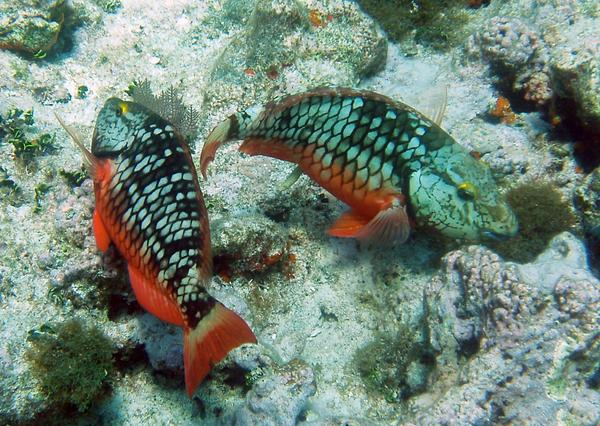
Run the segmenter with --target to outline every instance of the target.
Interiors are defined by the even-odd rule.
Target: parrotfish
[[[281,100],[233,114],[218,125],[209,135],[201,153],[201,170],[205,179],[207,167],[214,157],[219,146],[229,141],[243,139],[240,151],[250,155],[264,155],[295,163],[297,167],[288,180],[295,180],[300,170],[351,208],[339,218],[329,230],[329,234],[338,237],[351,237],[378,243],[390,244],[406,242],[412,227],[432,228],[449,237],[474,241],[515,236],[518,228],[516,217],[501,195],[488,166],[474,157],[433,120],[409,106],[378,93],[341,88],[319,88],[312,91],[285,97]]]
[[[215,363],[219,362],[232,349],[244,343],[256,343],[255,336],[243,319],[220,303],[207,292],[207,285],[212,275],[212,259],[208,217],[190,153],[184,139],[170,122],[140,104],[111,97],[98,114],[90,153],[69,127],[58,119],[83,152],[94,182],[95,208],[93,215],[93,230],[98,248],[103,252],[113,244],[126,261],[132,287],[138,301],[142,307],[162,320],[184,328],[184,361],[186,390],[190,397]]]

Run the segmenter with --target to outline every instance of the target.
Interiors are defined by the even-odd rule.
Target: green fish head
[[[423,165],[411,175],[409,186],[410,202],[418,225],[435,229],[448,237],[473,241],[506,239],[515,236],[518,230],[518,224],[515,214],[499,192],[488,166],[473,157],[458,145],[447,147],[447,152],[440,152],[434,161]]]

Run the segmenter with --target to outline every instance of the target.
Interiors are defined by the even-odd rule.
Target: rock
[[[432,281],[427,291],[428,308],[434,325],[431,333],[432,345],[438,351],[445,352],[452,348],[456,352],[469,356],[479,350],[483,336],[497,329],[508,330],[520,327],[519,322],[530,313],[535,297],[532,291],[524,286],[516,265],[506,265],[499,256],[480,246],[470,246],[464,251],[454,251],[445,256],[441,275]]]
[[[583,407],[598,407],[600,395],[589,388],[597,385],[595,379],[600,361],[598,326],[600,322],[600,283],[589,271],[583,246],[572,234],[564,233],[554,238],[546,251],[531,264],[519,265],[504,262],[489,250],[476,246],[450,253],[444,258],[442,270],[426,290],[432,346],[437,348],[437,381],[428,388],[429,395],[444,394],[432,405],[426,393],[411,402],[420,410],[415,422],[421,424],[450,424],[454,423],[485,424],[505,423],[530,424],[559,423],[566,419],[577,424],[594,424],[600,421],[600,411],[586,412]]]
[[[136,331],[137,336],[135,340],[144,345],[150,364],[153,369],[158,371],[179,374],[183,371],[183,333],[181,327],[176,327],[161,321],[153,315],[147,313],[142,316],[138,322],[139,326]]]
[[[285,253],[287,237],[287,232],[280,225],[261,215],[249,215],[247,216],[232,216],[224,219],[211,222],[211,230],[213,253],[215,260],[215,268],[217,273],[226,278],[231,274],[252,273],[261,272],[280,261]]]
[[[48,51],[56,42],[62,27],[66,5],[64,0],[20,0],[16,2],[1,2],[0,7],[0,48],[10,49],[33,53]]]
[[[576,188],[574,199],[576,207],[582,216],[584,232],[596,239],[600,239],[600,166],[585,177],[581,185]]]
[[[600,54],[600,35],[598,23],[598,6],[584,5],[577,2],[559,2],[554,8],[551,4],[539,5],[530,13],[517,12],[507,6],[504,12],[523,17],[505,16],[493,16],[482,29],[468,39],[467,52],[472,56],[480,57],[488,63],[501,89],[507,89],[525,100],[540,106],[548,105],[552,99],[550,114],[571,120],[585,130],[597,136],[600,125],[600,68],[598,61]],[[559,31],[556,22],[564,22]],[[508,81],[509,87],[504,87]]]
[[[377,30],[372,20],[362,14],[355,4],[332,4],[325,10],[311,8],[319,6],[305,0],[291,2],[279,0],[257,0],[244,29],[237,33],[221,53],[211,72],[204,101],[214,109],[243,99],[256,100],[270,98],[273,91],[280,91],[283,84],[288,86],[286,92],[295,92],[322,84],[352,85],[362,77],[374,73],[384,65],[387,52],[387,41]],[[247,4],[241,5],[232,1],[228,3],[230,15],[232,8],[247,8]]]
[[[309,397],[315,394],[316,390],[315,379],[313,371],[307,364],[300,360],[296,359],[286,365],[274,368],[272,373],[258,380],[247,394],[245,403],[237,409],[234,419],[233,424],[240,426],[258,424],[267,426],[274,425],[295,425],[299,415],[305,407]]]
[[[568,232],[563,232],[552,239],[549,244],[547,249],[532,262],[518,267],[523,278],[529,286],[538,288],[543,293],[548,295],[552,293],[560,279],[564,277],[577,280],[586,279],[594,279],[588,268],[586,250],[582,242]]]
[[[600,31],[597,19],[581,19],[573,25],[567,26],[561,33],[561,41],[550,50],[550,67],[554,90],[557,96],[557,104],[560,105],[566,101],[568,105],[573,105],[575,109],[574,113],[583,128],[595,134],[600,134],[600,94]],[[573,113],[568,106],[558,111],[562,113]]]
[[[467,50],[472,56],[480,56],[489,63],[494,73],[498,76],[500,85],[510,84],[508,89],[520,95],[526,100],[541,105],[545,104],[552,98],[553,92],[550,83],[549,70],[547,65],[548,53],[544,41],[530,23],[513,18],[495,16],[481,30],[469,38]]]

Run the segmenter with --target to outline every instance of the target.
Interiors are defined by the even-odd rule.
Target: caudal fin
[[[227,355],[229,351],[245,343],[256,343],[256,338],[251,330],[244,320],[235,313],[217,302],[209,313],[197,325],[195,329],[184,328],[184,359],[186,390],[190,399],[198,386],[216,363],[220,361]]]
[[[230,138],[231,129],[235,119],[235,115],[222,122],[214,128],[207,138],[207,139],[202,149],[200,160],[200,170],[205,180],[207,176],[206,171],[208,166],[214,159],[218,148]]]

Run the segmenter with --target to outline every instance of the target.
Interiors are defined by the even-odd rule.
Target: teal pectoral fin
[[[219,124],[212,130],[203,146],[200,158],[200,166],[201,174],[205,180],[207,177],[207,169],[209,164],[214,160],[217,149],[227,141],[229,140],[231,131],[232,122],[232,118],[230,117]]]
[[[301,167],[300,166],[296,166],[292,172],[287,176],[285,180],[281,182],[278,186],[278,190],[283,191],[288,189],[295,184],[295,183],[300,177],[303,173],[303,171]]]

